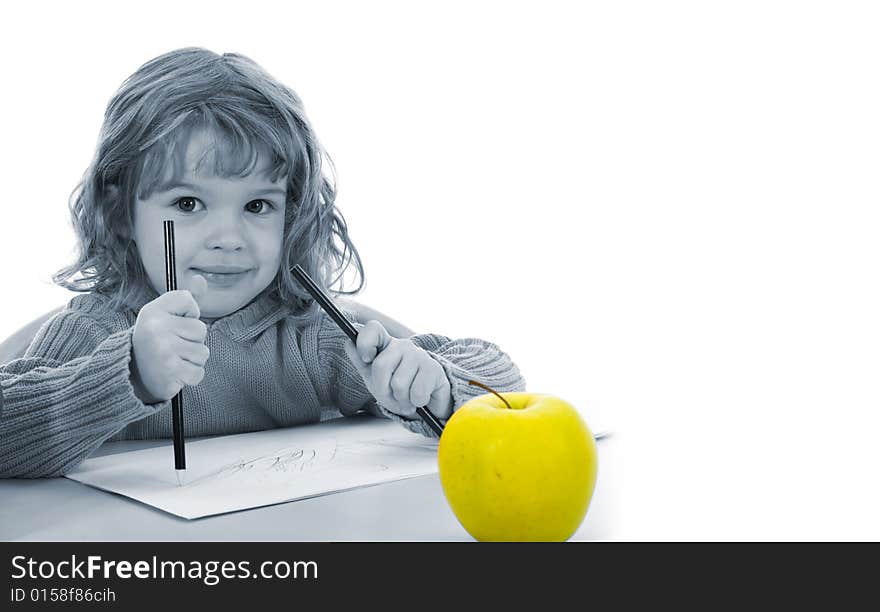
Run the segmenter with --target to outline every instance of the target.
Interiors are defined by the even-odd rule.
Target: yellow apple
[[[597,477],[597,451],[592,433],[575,408],[566,401],[547,394],[512,392],[497,394],[492,392],[471,399],[460,407],[447,422],[439,442],[438,457],[439,475],[445,496],[458,520],[471,536],[480,541],[565,541],[577,530],[587,512]]]

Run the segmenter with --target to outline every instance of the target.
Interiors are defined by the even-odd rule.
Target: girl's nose
[[[239,250],[243,248],[245,244],[243,233],[243,229],[238,219],[230,215],[217,215],[206,237],[206,247],[210,249],[231,250]]]

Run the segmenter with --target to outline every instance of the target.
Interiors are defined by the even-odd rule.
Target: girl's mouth
[[[230,287],[235,285],[245,278],[253,270],[249,269],[244,269],[232,271],[210,271],[197,268],[192,268],[193,272],[204,277],[210,286],[221,287]]]

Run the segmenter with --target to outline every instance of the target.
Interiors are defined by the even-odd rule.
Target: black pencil
[[[300,283],[304,286],[318,303],[356,345],[358,333],[353,325],[301,267],[298,263],[293,267],[292,272]],[[417,407],[416,410],[419,416],[439,437],[443,433],[443,427],[433,414],[424,407]]]
[[[173,444],[174,452],[174,462],[179,485],[181,472],[186,469],[182,404],[182,392],[178,392],[172,399]],[[164,224],[165,258],[166,270],[166,291],[172,291],[177,290],[174,232],[174,221],[165,219]]]

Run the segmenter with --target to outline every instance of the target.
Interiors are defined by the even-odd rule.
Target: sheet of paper
[[[398,423],[382,418],[357,416],[310,425],[212,438],[186,442],[186,483],[179,487],[173,466],[173,451],[171,445],[87,459],[66,477],[85,484],[132,498],[178,516],[191,519],[279,503],[429,474],[436,473],[438,441],[408,431]]]

